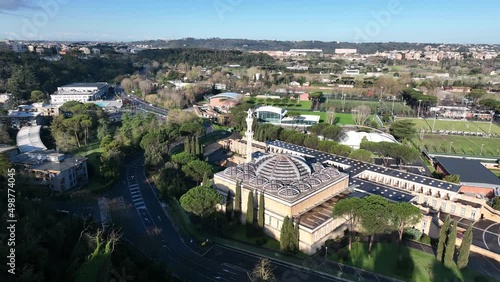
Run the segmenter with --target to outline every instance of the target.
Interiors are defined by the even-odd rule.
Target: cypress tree
[[[206,171],[203,176],[202,185],[203,186],[211,186],[210,180]]]
[[[455,247],[457,231],[457,222],[455,221],[452,228],[450,234],[449,232],[448,239],[446,245],[445,253],[444,258],[444,262],[445,266],[451,268],[453,265],[453,260],[455,251]]]
[[[298,217],[295,222],[294,229],[294,238],[295,248],[294,248],[297,252],[299,249],[299,239],[300,241],[299,234],[299,228],[300,220]]]
[[[457,261],[457,265],[459,269],[462,269],[466,267],[469,261],[470,247],[472,243],[473,237],[472,229],[472,225],[469,225],[469,226],[465,232],[460,247]]]
[[[189,137],[188,137],[184,139],[184,152],[189,153],[190,148]]]
[[[441,226],[439,239],[437,248],[436,257],[437,255],[437,260],[441,262],[443,259],[444,250],[446,243],[447,236],[449,227],[450,227],[450,216],[448,215],[445,220],[442,226]]]
[[[246,223],[247,235],[251,235],[252,232],[254,227],[254,202],[253,193],[251,190],[248,195],[247,207],[246,216]]]
[[[201,153],[199,141],[199,139],[196,135],[195,140],[195,154],[199,156]]]
[[[226,197],[226,217],[228,221],[231,221],[233,218],[233,200],[231,196],[231,192],[229,190]]]
[[[283,221],[280,234],[280,250],[282,251],[286,251],[288,250],[290,241],[288,229],[289,223],[290,220],[288,216],[286,216]]]
[[[191,137],[191,147],[190,151],[191,149],[190,153],[192,154],[196,154],[196,150],[195,148],[196,146],[194,137]]]
[[[263,229],[264,227],[265,222],[264,215],[265,211],[264,200],[264,195],[261,191],[259,199],[258,214],[258,225],[260,229]]]
[[[236,185],[235,197],[234,204],[234,216],[239,224],[241,221],[241,182],[237,180]]]

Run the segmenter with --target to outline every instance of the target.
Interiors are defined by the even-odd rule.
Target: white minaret
[[[247,113],[248,113],[246,120],[247,125],[247,129],[245,134],[247,143],[246,154],[246,163],[250,163],[252,160],[252,144],[254,132],[252,131],[253,119],[253,112],[250,108]]]

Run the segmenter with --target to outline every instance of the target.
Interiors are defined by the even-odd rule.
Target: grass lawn
[[[496,156],[500,155],[500,148],[498,145],[500,142],[500,138],[494,138],[474,137],[450,135],[426,134],[421,144],[430,152],[437,153],[446,153],[462,155],[481,155],[481,148],[483,146],[482,155],[487,156]],[[450,149],[450,144],[451,146],[451,152]],[[417,140],[416,142],[421,142]]]
[[[490,171],[496,175],[496,176],[500,178],[500,170],[498,169],[490,169]]]
[[[335,120],[336,124],[346,125],[350,125],[354,124],[353,118],[351,113],[335,113]],[[311,111],[296,111],[298,112],[302,115],[315,115],[320,116],[320,122],[324,122],[326,118],[326,114],[325,112]]]
[[[199,138],[200,145],[201,144],[211,144],[219,140],[227,137],[231,135],[231,132],[224,130],[214,130],[213,132],[209,133],[206,135]]]
[[[455,278],[461,281],[474,281],[475,278],[482,275],[467,269],[460,271],[455,265],[450,269],[446,268],[440,263],[436,259],[434,255],[413,249],[400,245],[388,243],[374,243],[372,251],[372,255],[368,257],[368,244],[354,243],[350,252],[346,248],[343,252],[348,255],[339,256],[340,251],[328,257],[332,260],[364,269],[370,271],[393,277],[407,281],[454,281]],[[484,277],[484,281],[495,281],[495,280]]]
[[[471,132],[488,133],[491,124],[491,134],[500,134],[500,127],[496,124],[492,124],[489,122],[467,121],[455,120],[441,120],[437,119],[435,123],[434,130],[438,131],[439,130],[458,131]],[[431,131],[435,120],[431,118],[432,119],[409,119],[416,124],[417,130],[423,129],[427,131]]]
[[[224,231],[224,235],[229,238],[233,239],[254,245],[259,245],[266,248],[270,249],[274,251],[280,251],[280,242],[268,236],[261,234],[256,234],[252,236],[247,236],[246,229],[246,225],[240,224],[234,224]]]

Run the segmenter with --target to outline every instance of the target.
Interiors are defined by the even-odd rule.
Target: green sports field
[[[416,124],[416,128],[418,131],[422,129],[426,131],[431,131],[433,126],[435,131],[443,130],[452,131],[474,132],[485,133],[489,133],[490,126],[491,124],[491,134],[500,134],[500,126],[494,123],[492,124],[489,122],[467,121],[455,120],[436,120],[434,126],[434,119],[408,119]]]
[[[430,152],[435,153],[445,153],[461,155],[474,155],[479,156],[479,155],[495,157],[500,157],[500,138],[493,138],[475,137],[451,135],[427,134],[423,137],[423,141],[414,141],[419,143]]]

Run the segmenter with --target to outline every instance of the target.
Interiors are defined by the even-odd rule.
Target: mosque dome
[[[293,181],[298,181],[302,179],[311,175],[312,171],[311,167],[309,166],[303,158],[297,156],[278,154],[280,155],[267,155],[260,158],[256,160],[255,165],[256,169],[255,174],[270,180],[275,180],[280,181],[285,183],[289,183]]]

